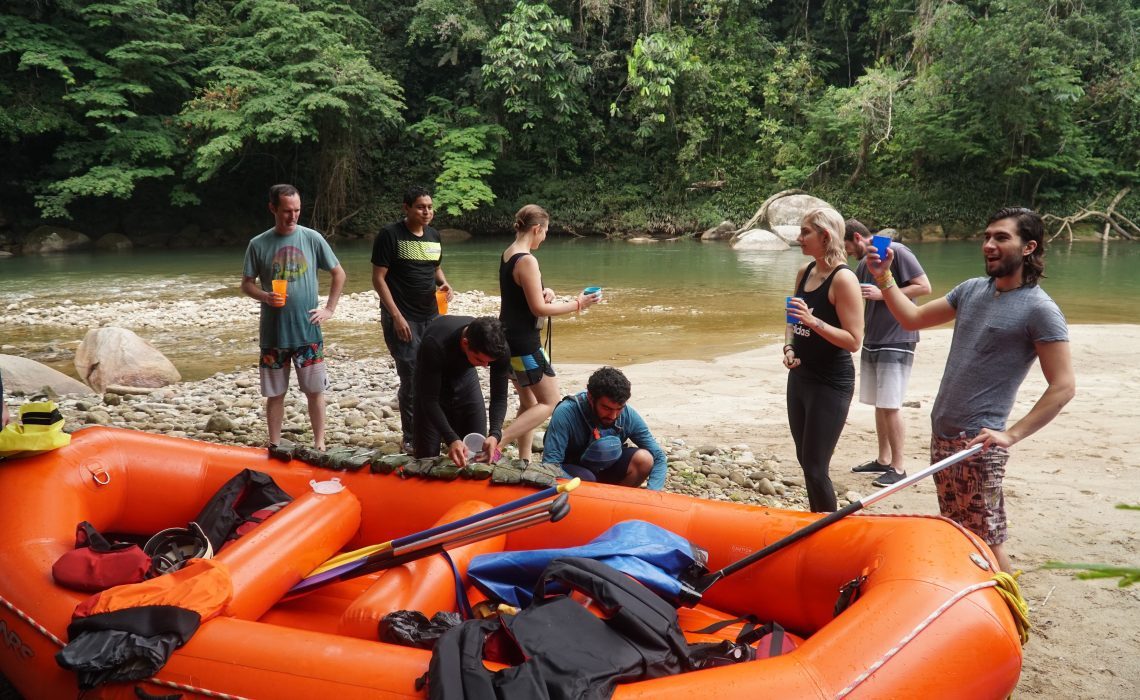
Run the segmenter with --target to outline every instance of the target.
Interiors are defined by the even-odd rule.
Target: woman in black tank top
[[[797,273],[794,299],[789,303],[788,316],[797,320],[791,325],[792,341],[784,347],[784,364],[789,370],[787,397],[789,425],[796,447],[797,458],[804,472],[810,508],[813,512],[836,511],[837,501],[829,474],[830,461],[847,416],[854,389],[854,370],[851,353],[861,348],[863,333],[863,301],[857,277],[844,263],[846,256],[843,244],[844,220],[833,208],[816,208],[804,216],[799,237],[803,254],[814,258]]]
[[[550,416],[560,398],[558,382],[541,345],[540,330],[543,318],[580,311],[597,302],[599,296],[580,294],[572,301],[557,302],[552,289],[543,287],[538,262],[531,252],[537,249],[546,238],[550,215],[541,207],[531,204],[520,209],[515,218],[516,241],[503,253],[500,263],[501,320],[511,352],[512,378],[519,396],[520,406],[518,414],[505,436],[518,436],[519,457],[530,460],[534,429]]]

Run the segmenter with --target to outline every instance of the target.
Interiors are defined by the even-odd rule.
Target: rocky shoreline
[[[70,432],[88,425],[109,425],[219,443],[258,446],[267,445],[263,398],[259,395],[258,372],[252,367],[152,390],[112,389],[102,395],[56,397]],[[391,359],[380,349],[373,358],[353,357],[336,342],[336,323],[375,327],[378,315],[376,295],[370,291],[343,295],[327,335],[326,353],[330,366],[326,436],[327,447],[369,447],[386,454],[399,452],[400,430],[396,398],[397,377]],[[692,435],[667,435],[654,431],[670,461],[665,490],[706,498],[786,508],[807,508],[803,478],[797,464],[784,464],[774,455],[757,455],[745,444],[716,444]],[[7,305],[7,322],[16,325],[69,326],[81,335],[87,329],[113,324],[139,332],[173,330],[202,342],[202,331],[224,325],[230,333],[256,343],[258,307],[243,296],[183,299],[122,300],[84,304],[27,301]],[[287,395],[284,436],[298,444],[312,444],[304,397],[294,386]],[[461,315],[498,315],[499,298],[474,291],[455,294],[448,311]],[[518,406],[513,391],[507,420]],[[69,352],[70,341],[59,342],[61,352]],[[489,395],[486,372],[482,371],[485,395]],[[541,431],[534,448],[541,450]]]
[[[56,399],[66,419],[65,430],[72,431],[91,425],[108,425],[224,444],[266,446],[267,438],[262,398],[259,393],[257,370],[220,373],[201,381],[182,383],[142,393],[116,391],[84,398],[62,397]],[[806,495],[797,465],[783,465],[777,457],[755,455],[748,446],[698,442],[690,437],[655,433],[670,461],[665,490],[699,497],[787,508],[806,508]],[[398,452],[401,434],[395,400],[397,378],[390,358],[358,359],[329,357],[331,383],[328,399],[326,446],[368,447],[390,455]],[[294,386],[287,395],[284,436],[299,444],[312,444],[304,397]],[[518,406],[512,395],[511,413]],[[541,432],[534,447],[541,448]]]

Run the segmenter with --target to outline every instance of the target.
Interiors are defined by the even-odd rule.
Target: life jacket
[[[589,404],[587,396],[581,393],[563,397],[562,402],[570,402],[576,407],[581,418],[588,427],[590,434],[590,441],[583,449],[580,455],[565,454],[564,458],[567,463],[574,464],[596,472],[603,471],[621,456],[625,444],[621,426],[617,423],[607,428],[600,425],[596,420],[592,409]]]
[[[211,545],[213,552],[219,552],[229,540],[235,539],[251,528],[242,525],[259,523],[294,499],[279,487],[267,473],[245,468],[219,488],[194,519]]]
[[[690,648],[690,658],[699,669],[779,656],[795,650],[804,640],[786,631],[779,623],[773,622],[761,624],[757,618],[749,616],[720,621],[698,630],[686,630],[692,635],[714,635],[721,630],[732,625],[743,623],[740,631],[734,640],[725,640],[692,644]]]
[[[468,620],[444,633],[435,645],[427,676],[431,700],[538,700],[568,698],[595,700],[611,697],[615,684],[655,678],[692,670],[689,647],[679,626],[675,609],[635,580],[602,563],[584,558],[571,557],[554,560],[545,570],[534,591],[534,603],[516,615],[482,620]],[[605,614],[600,618],[569,594],[549,595],[548,586],[555,583],[585,596]],[[485,656],[511,666],[492,673],[483,663]]]
[[[64,419],[55,403],[51,401],[25,403],[20,406],[18,421],[11,422],[0,431],[0,458],[25,457],[56,449],[69,444],[71,436],[63,431]]]

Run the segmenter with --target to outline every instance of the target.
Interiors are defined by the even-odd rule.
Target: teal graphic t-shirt
[[[330,271],[339,265],[339,261],[322,235],[316,231],[298,225],[291,234],[282,235],[272,228],[253,238],[248,245],[244,261],[244,276],[258,279],[260,287],[267,292],[272,291],[272,279],[288,280],[286,305],[280,309],[262,303],[260,319],[260,348],[295,348],[322,341],[321,328],[309,322],[309,311],[319,307],[317,269]]]

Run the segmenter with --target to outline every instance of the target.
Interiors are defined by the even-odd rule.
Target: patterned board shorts
[[[513,378],[518,385],[522,387],[534,385],[541,381],[544,376],[556,376],[544,348],[540,348],[534,352],[526,355],[510,357],[510,364]]]
[[[315,343],[295,348],[261,348],[259,363],[260,382],[262,395],[268,397],[280,396],[286,392],[289,384],[290,364],[296,367],[299,387],[304,394],[320,394],[328,389],[328,380],[323,351],[323,343]]]
[[[936,485],[940,511],[942,515],[955,521],[978,535],[989,545],[1003,544],[1008,537],[1002,482],[1009,453],[1004,447],[992,446],[935,474],[934,479]],[[964,434],[951,438],[931,437],[931,464],[935,463],[965,449],[973,436]]]

